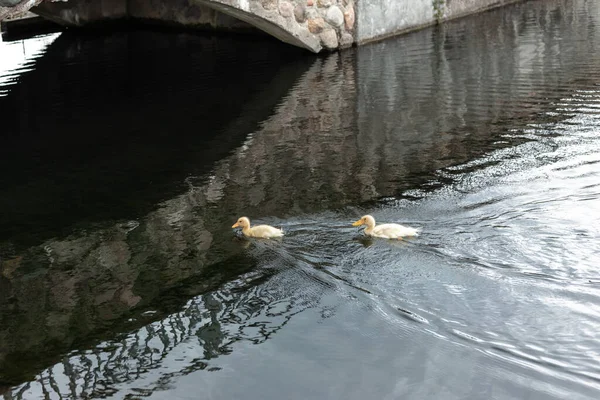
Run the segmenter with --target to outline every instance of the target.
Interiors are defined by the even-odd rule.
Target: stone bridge
[[[336,50],[417,29],[439,22],[511,3],[520,0],[0,0],[0,19],[28,10],[65,26],[81,26],[113,20],[134,20],[197,29],[244,32],[261,30],[285,42],[317,53],[323,50]]]
[[[227,31],[248,31],[256,28],[273,36],[282,41],[317,53],[324,49],[331,50],[352,46],[354,39],[353,35],[355,22],[354,0],[117,0],[69,0],[63,2],[45,1],[32,9],[35,13],[66,26],[81,26],[102,21],[122,19],[131,19],[198,29],[205,29]]]

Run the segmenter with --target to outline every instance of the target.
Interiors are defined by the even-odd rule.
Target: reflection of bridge
[[[519,0],[481,0],[459,1],[427,0],[211,0],[70,0],[66,2],[50,0],[9,0],[0,0],[0,20],[12,11],[1,6],[13,6],[17,9],[27,9],[38,3],[33,11],[47,18],[68,26],[79,26],[102,21],[122,19],[133,19],[194,28],[234,31],[244,31],[253,26],[287,43],[316,52],[323,49],[334,50],[415,29],[438,22],[513,2]]]

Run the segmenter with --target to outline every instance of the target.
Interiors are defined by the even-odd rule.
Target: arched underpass
[[[354,42],[354,2],[349,0],[150,0],[71,0],[64,2],[44,1],[30,11],[66,26],[84,26],[114,20],[134,20],[193,28],[223,31],[244,32],[256,28],[269,34],[282,41],[317,53],[325,49],[330,50],[351,46]]]

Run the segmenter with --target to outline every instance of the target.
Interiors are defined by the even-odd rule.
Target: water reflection
[[[597,328],[599,322],[596,262],[598,231],[591,216],[597,208],[597,144],[600,24],[598,4],[579,0],[569,7],[559,1],[530,2],[348,52],[308,59],[290,55],[289,63],[271,62],[273,51],[239,52],[185,36],[132,33],[84,39],[62,38],[8,96],[12,105],[22,105],[7,126],[14,135],[27,123],[40,139],[48,132],[34,114],[73,132],[38,153],[50,160],[62,146],[89,147],[104,140],[121,146],[105,146],[87,166],[77,158],[45,172],[44,163],[2,177],[7,191],[0,209],[19,211],[2,218],[0,298],[0,376],[9,386],[4,398],[163,396],[181,397],[199,388],[218,398],[276,398],[286,392],[293,398],[424,398],[445,392],[449,398],[566,398],[593,398],[599,387]],[[383,220],[401,220],[427,227],[419,241],[393,244],[360,238],[348,224],[367,209]],[[242,211],[258,221],[281,225],[290,233],[281,244],[233,240],[229,228]],[[89,90],[59,87],[59,100],[53,101],[53,87],[38,104],[30,95],[48,75],[57,74],[62,58],[69,59],[80,85],[90,85]],[[207,45],[210,59],[200,57],[181,73],[173,61],[184,47]],[[122,71],[136,71],[161,58],[148,56],[156,41],[171,57],[146,76],[117,78]],[[68,220],[45,204],[65,201],[72,209],[80,200],[63,194],[81,186],[82,207]],[[89,121],[113,107],[102,106],[108,92],[117,104],[140,104],[93,126]],[[44,176],[51,176],[59,190],[31,199],[47,185]],[[249,66],[244,76],[224,67],[231,59]],[[84,143],[76,142],[80,126],[92,126]],[[163,68],[182,79],[162,80]],[[107,70],[101,88],[92,78]],[[137,56],[124,65],[117,63],[131,52]],[[153,147],[145,152],[136,146],[149,141]],[[231,86],[209,84],[236,78]],[[163,97],[172,102],[165,117]],[[66,115],[79,106],[82,117]],[[65,112],[44,111],[45,103]],[[98,157],[118,161],[93,163]],[[29,142],[14,140],[23,150]],[[97,187],[109,187],[103,198]],[[149,136],[135,135],[140,126]]]
[[[0,97],[6,95],[8,92],[14,77],[27,71],[34,62],[59,35],[57,32],[52,34],[43,35],[24,41],[14,41],[12,42],[4,41],[2,36],[0,36],[0,52],[2,56],[0,59],[0,84],[2,88],[0,91]]]
[[[245,275],[230,283],[220,290],[190,300],[177,312],[120,338],[106,342],[92,350],[74,353],[43,373],[38,381],[38,385],[28,388],[26,394],[34,394],[36,390],[51,392],[53,388],[59,388],[58,382],[67,380],[71,391],[63,394],[73,398],[110,396],[117,393],[116,387],[124,383],[134,383],[131,394],[138,395],[150,394],[154,391],[167,389],[180,377],[200,370],[217,371],[222,368],[213,365],[213,360],[232,351],[235,343],[239,341],[248,341],[258,345],[283,327],[292,315],[300,311],[296,309],[294,302],[281,301],[266,288],[257,288],[254,281],[263,282],[260,276]],[[189,349],[202,349],[197,353]]]

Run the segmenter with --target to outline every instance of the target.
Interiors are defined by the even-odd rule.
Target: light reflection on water
[[[11,42],[3,41],[0,35],[0,54],[3,54],[0,58],[0,86],[4,86],[0,90],[0,97],[7,94],[10,86],[9,85],[14,78],[20,74],[27,72],[38,56],[42,55],[46,47],[52,43],[59,35],[59,33],[55,33],[38,36],[30,39]]]
[[[244,88],[250,93],[232,115],[215,111],[199,97],[187,95],[196,80],[169,81],[165,92],[148,85],[126,91],[127,100],[153,106],[165,93],[172,98],[173,122],[195,134],[199,122],[178,111],[185,106],[223,122],[212,145],[224,153],[201,170],[184,156],[208,145],[174,129],[169,132],[178,145],[163,150],[181,155],[171,166],[188,176],[177,195],[163,197],[160,207],[136,216],[142,205],[128,209],[127,217],[93,218],[93,208],[72,225],[63,236],[48,228],[32,227],[33,239],[12,234],[9,224],[0,225],[2,266],[0,329],[0,380],[7,381],[5,398],[82,397],[187,398],[192,392],[210,398],[467,398],[594,399],[600,390],[598,331],[600,323],[599,229],[600,215],[600,52],[600,5],[580,0],[567,7],[560,1],[529,2],[359,49],[316,59],[295,68],[272,67],[268,47],[264,56],[248,56],[248,75],[257,78],[269,67],[269,78]],[[381,221],[397,221],[423,229],[421,237],[394,243],[362,238],[349,223],[368,212]],[[282,242],[251,242],[234,238],[229,227],[242,212],[259,221],[283,226],[288,234]],[[202,44],[216,64],[237,51],[181,35],[171,41],[185,48]],[[47,222],[61,214],[15,203],[21,217],[12,217],[15,224],[39,214]],[[6,177],[8,198],[20,199],[26,191]],[[146,52],[144,33],[123,36]],[[210,77],[201,58],[187,73]],[[145,140],[160,149],[169,141],[151,135]],[[221,143],[237,131],[248,132],[229,146]],[[118,191],[119,199],[137,199],[139,191]],[[166,179],[157,173],[152,181],[167,193]],[[145,77],[160,89],[162,71]],[[137,154],[136,142],[123,139],[130,155]],[[142,125],[144,110],[128,112]],[[211,102],[227,105],[228,97],[215,95]],[[210,87],[206,80],[198,79],[199,94]],[[272,111],[265,113],[257,105],[270,101]],[[109,39],[118,50],[123,35]],[[57,125],[72,127],[57,116]],[[268,97],[276,86],[280,95]]]

